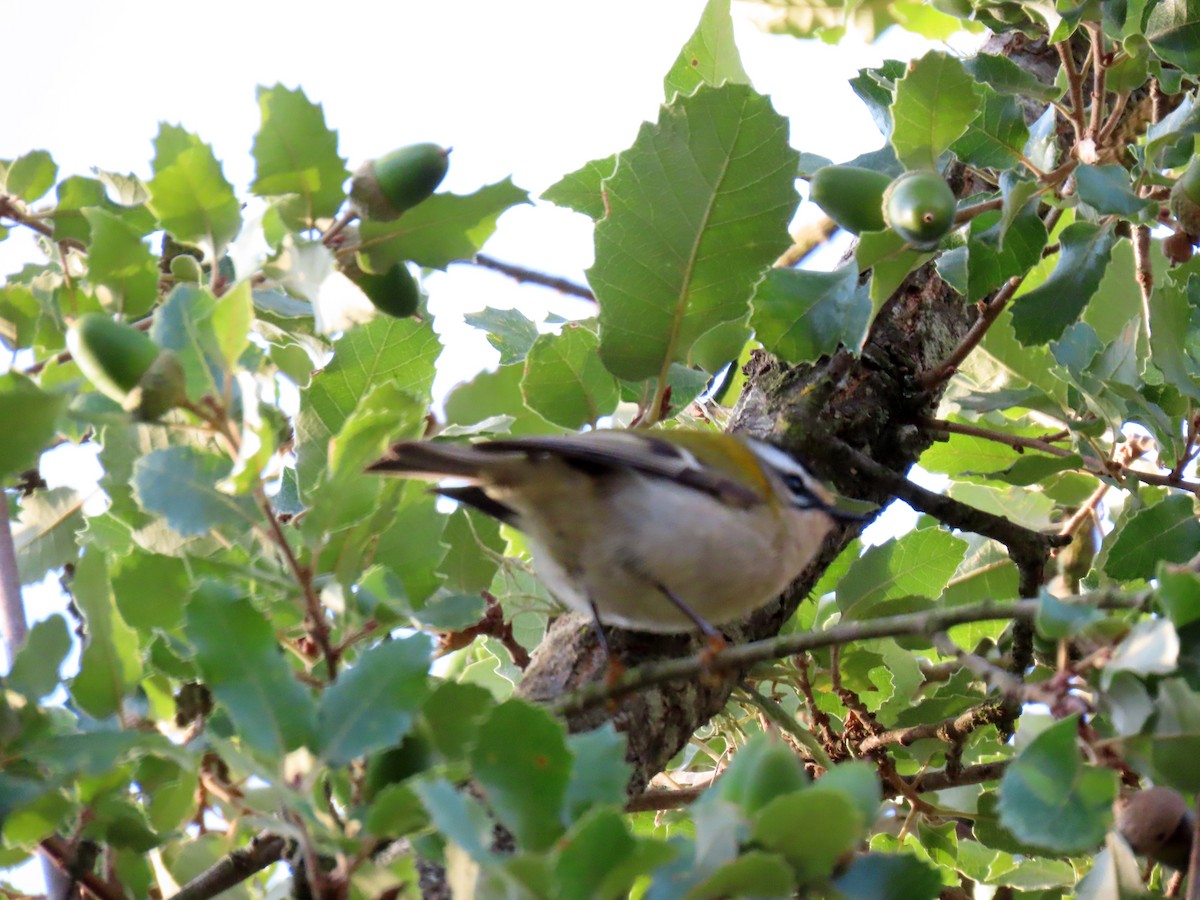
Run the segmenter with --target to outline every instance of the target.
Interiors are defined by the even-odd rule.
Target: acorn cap
[[[170,410],[186,402],[186,376],[178,357],[170,350],[162,350],[144,374],[133,390],[129,392],[122,403],[123,408],[132,413],[138,420],[146,422],[156,420]]]
[[[351,201],[362,216],[379,221],[391,221],[429,197],[443,180],[448,170],[448,160],[451,150],[432,143],[421,143],[400,148],[360,166],[353,175],[350,193]]]

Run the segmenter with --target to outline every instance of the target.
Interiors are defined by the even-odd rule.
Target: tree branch
[[[247,846],[233,851],[186,884],[169,900],[207,900],[241,883],[269,866],[282,859],[288,842],[283,837],[266,832],[261,832],[252,838]]]
[[[568,279],[551,275],[502,261],[483,254],[477,254],[473,260],[456,261],[472,264],[501,273],[521,283],[535,284],[555,290],[561,293],[594,302],[595,297],[591,290]]]
[[[725,670],[734,670],[757,663],[818,649],[878,638],[908,635],[932,635],[957,625],[971,622],[1008,620],[1032,622],[1042,604],[1036,600],[1023,600],[1013,603],[987,602],[838,624],[824,631],[785,635],[728,648],[720,653],[715,663]],[[711,657],[701,653],[687,658],[658,661],[628,670],[611,682],[591,683],[549,705],[556,714],[568,715],[603,705],[610,699],[651,686],[695,677],[707,671],[711,676],[714,665]],[[1104,609],[1144,609],[1153,595],[1148,591],[1130,595],[1107,592],[1059,599]]]

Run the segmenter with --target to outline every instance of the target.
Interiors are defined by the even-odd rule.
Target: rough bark
[[[938,278],[931,266],[913,273],[876,318],[868,343],[857,359],[844,352],[816,365],[790,367],[761,352],[747,366],[748,382],[734,412],[731,429],[770,439],[797,453],[813,470],[848,496],[863,496],[860,481],[812,436],[835,437],[898,473],[906,471],[930,442],[912,422],[933,412],[938,397],[917,387],[911,376],[938,363],[958,343],[976,314]],[[635,793],[668,764],[695,731],[722,709],[744,672],[734,672],[720,678],[699,679],[648,690],[620,699],[617,710],[593,709],[568,717],[573,732],[595,729],[610,717],[628,739],[628,758],[634,769],[629,789]],[[603,678],[607,664],[589,622],[573,614],[557,620],[535,653],[517,692],[532,701],[551,701],[587,682]],[[809,593],[824,570],[857,533],[857,527],[846,527],[829,539],[818,557],[780,598],[724,631],[736,644],[774,636]],[[697,639],[612,630],[607,633],[615,655],[628,665],[697,652]],[[879,503],[889,499],[879,495],[862,497]]]

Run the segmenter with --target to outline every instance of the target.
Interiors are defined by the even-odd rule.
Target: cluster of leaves
[[[713,0],[665,81],[665,106],[628,149],[569,174],[544,196],[595,220],[594,317],[547,332],[518,312],[487,310],[472,318],[501,352],[501,366],[453,390],[437,427],[446,435],[531,434],[589,427],[632,408],[645,424],[679,417],[719,371],[757,345],[794,364],[862,347],[874,315],[912,272],[934,259],[938,276],[981,310],[979,327],[950,366],[920,376],[929,389],[949,381],[942,419],[920,424],[947,437],[921,459],[958,499],[1034,528],[1057,527],[1076,539],[1038,613],[1033,658],[1004,621],[970,622],[933,636],[863,640],[762,669],[712,732],[696,738],[678,768],[709,773],[762,713],[792,735],[820,779],[810,786],[785,745],[754,741],[737,754],[727,782],[688,812],[627,814],[623,739],[609,728],[573,736],[547,711],[510,697],[524,652],[540,642],[551,602],[523,565],[521,538],[466,508],[445,515],[422,486],[362,474],[391,441],[427,432],[439,340],[421,306],[411,318],[378,317],[342,271],[383,272],[409,261],[427,270],[474,258],[504,210],[528,198],[507,180],[466,195],[436,194],[396,219],[345,227],[347,169],[319,106],[282,85],[261,90],[250,223],[210,146],[178,126],[160,127],[149,181],[105,172],[62,178],[44,150],[0,165],[0,217],[39,233],[46,256],[0,288],[0,340],[33,364],[0,377],[0,420],[21,423],[0,446],[0,476],[27,489],[9,496],[22,584],[61,570],[84,641],[76,674],[59,675],[74,643],[67,619],[53,615],[32,628],[0,692],[0,865],[101,845],[108,897],[168,895],[265,831],[285,838],[305,877],[360,897],[417,895],[417,857],[443,862],[463,896],[619,897],[635,886],[647,897],[788,896],[800,888],[862,896],[931,897],[964,879],[1030,893],[1073,890],[1109,827],[1119,778],[1200,791],[1196,642],[1200,578],[1183,565],[1200,550],[1188,465],[1198,450],[1197,263],[1167,266],[1149,244],[1176,173],[1194,154],[1200,60],[1185,2],[1082,5],[1067,14],[1033,2],[980,3],[944,14],[1047,37],[1061,50],[1057,81],[1047,85],[999,54],[962,59],[940,52],[862,72],[853,82],[887,141],[852,164],[888,174],[935,166],[964,187],[957,228],[934,249],[914,249],[888,230],[863,233],[851,263],[829,274],[770,266],[789,247],[797,178],[830,162],[790,148],[787,122],[749,84],[733,43],[728,0]],[[1018,596],[1017,572],[995,544],[922,523],[900,539],[842,554],[788,628],[796,633]],[[183,366],[188,402],[156,422],[139,422],[87,384],[63,345],[69,322],[91,311],[138,323]],[[103,470],[97,490],[41,489],[29,470],[58,442],[94,445]],[[1126,845],[1113,836],[1077,890],[1112,898],[1142,887]],[[1102,611],[1055,596],[1151,588],[1155,613]],[[1134,467],[1145,448],[1121,437],[1130,421],[1154,436],[1168,470]],[[480,638],[431,673],[432,632]],[[1045,703],[1046,715],[1024,714],[1015,745],[1002,739],[1024,702]],[[180,254],[202,261],[203,284],[181,276]],[[1093,510],[1106,497],[1113,527],[1101,539]],[[493,846],[495,820],[513,837],[511,853]],[[265,262],[247,251],[262,239],[271,250]]]

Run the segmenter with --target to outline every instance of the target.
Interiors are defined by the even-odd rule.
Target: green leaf
[[[674,855],[674,849],[659,841],[638,840],[631,836],[622,815],[614,810],[601,808],[593,811],[566,835],[554,866],[554,897],[564,900],[591,900],[595,898],[615,898],[628,896],[635,879]]]
[[[1200,549],[1200,523],[1197,519],[1192,497],[1177,494],[1152,506],[1141,509],[1121,524],[1107,552],[1105,571],[1112,579],[1123,580],[1152,577],[1160,561],[1182,563],[1192,558]]]
[[[604,217],[607,211],[602,186],[603,181],[613,175],[617,164],[617,156],[614,154],[602,159],[589,161],[579,169],[564,176],[540,195],[544,200],[589,216],[594,222]]]
[[[249,338],[250,329],[254,316],[250,281],[241,281],[219,298],[216,303],[211,315],[212,328],[219,350],[228,370],[233,370],[242,353],[250,343]]]
[[[1111,805],[1116,796],[1117,774],[1111,769],[1082,764],[1076,744],[1079,717],[1071,716],[1042,730],[1009,766],[1001,780],[998,810],[1004,826],[1021,840],[1056,852],[1073,853],[1090,850],[1102,841],[1112,817]]]
[[[938,870],[909,854],[891,854],[867,853],[855,857],[848,870],[833,881],[833,885],[846,897],[856,900],[933,900],[939,896],[943,885]]]
[[[952,149],[963,163],[982,168],[1008,168],[1019,161],[1024,147],[1030,136],[1020,106],[1016,97],[998,93],[987,86],[977,87],[983,98],[983,106],[979,115],[970,123],[965,134],[954,142]]]
[[[566,821],[574,823],[595,807],[607,805],[616,809],[623,805],[632,767],[625,761],[626,739],[610,722],[595,730],[570,735],[567,742],[573,758],[570,779],[565,790],[564,807]]]
[[[689,900],[705,898],[746,897],[791,897],[795,895],[796,883],[792,867],[782,855],[758,850],[750,850],[723,864],[693,887],[686,896]]]
[[[410,730],[416,713],[428,695],[428,673],[432,649],[430,639],[425,635],[418,634],[405,639],[379,644],[361,654],[355,664],[324,692],[317,711],[318,752],[331,766],[343,765],[360,756],[398,743]]]
[[[1106,847],[1096,855],[1091,868],[1079,882],[1074,893],[1078,900],[1120,900],[1146,896],[1145,887],[1138,861],[1130,847],[1120,835],[1114,832],[1106,835]]]
[[[6,679],[8,687],[35,702],[53,691],[59,684],[59,669],[71,647],[72,641],[65,619],[60,615],[56,614],[33,625],[16,655]]]
[[[350,414],[374,385],[389,384],[396,391],[423,400],[427,399],[434,375],[434,363],[442,348],[429,323],[381,316],[364,326],[354,329],[335,342],[333,360],[313,378],[308,389],[302,392],[300,411],[295,420],[297,467],[301,490],[307,494],[320,479],[325,469],[330,438],[339,433]]]
[[[1019,66],[1007,57],[983,53],[979,53],[963,59],[964,68],[977,81],[985,84],[998,93],[1016,96],[1025,96],[1037,99],[1047,103],[1057,99],[1062,95],[1064,89],[1045,84],[1029,71]]]
[[[1061,248],[1058,262],[1053,272],[1041,285],[1016,298],[1012,306],[1012,325],[1018,341],[1026,345],[1040,345],[1059,338],[1067,327],[1076,321],[1101,282],[1117,239],[1112,225],[1099,226],[1088,222],[1076,222],[1066,228],[1060,236]]]
[[[256,521],[256,509],[251,498],[234,496],[221,492],[216,484],[229,475],[232,466],[228,460],[189,446],[175,446],[153,451],[134,464],[132,484],[138,503],[144,511],[161,516],[174,531],[183,536],[203,535],[213,529],[228,526],[245,526]]]
[[[487,848],[490,843],[493,823],[479,801],[441,779],[424,783],[417,783],[412,787],[430,814],[437,831],[466,851],[475,861],[487,861],[492,855]]]
[[[520,385],[524,375],[524,366],[519,363],[500,367],[494,372],[481,372],[469,381],[458,385],[452,389],[445,401],[446,421],[453,427],[518,435],[560,433],[561,429],[551,424],[527,407],[521,394]]]
[[[1200,577],[1190,571],[1175,571],[1171,566],[1160,565],[1155,576],[1158,583],[1158,588],[1154,600],[1178,630],[1200,618]]]
[[[1200,10],[1194,0],[1160,0],[1153,5],[1147,19],[1144,33],[1156,53],[1165,60],[1181,68],[1186,72],[1193,72],[1200,69]]]
[[[449,517],[442,538],[449,548],[439,568],[439,573],[446,576],[444,587],[457,593],[477,596],[490,587],[506,549],[508,541],[501,535],[499,521],[461,504]]]
[[[807,790],[786,794],[771,801],[756,815],[751,836],[756,844],[784,855],[791,864],[801,882],[813,882],[830,876],[841,857],[861,840],[866,823],[860,811],[846,795],[839,791],[826,789],[819,783]],[[796,822],[821,822],[820,829],[797,829]]]
[[[730,10],[730,0],[708,0],[696,29],[681,50],[679,55],[664,79],[664,94],[669,103],[676,94],[689,95],[701,85],[718,87],[726,83],[749,84],[750,80],[744,69],[734,40],[733,25]]]
[[[489,344],[500,352],[500,365],[504,366],[523,361],[539,334],[537,325],[516,308],[504,310],[487,307],[482,312],[465,314],[463,318],[466,323],[485,332]]]
[[[101,209],[89,208],[82,211],[90,229],[90,242],[88,250],[88,274],[90,282],[109,288],[112,300],[105,304],[131,318],[139,317],[152,308],[157,299],[160,274],[155,257],[143,243],[140,235],[120,218]]]
[[[124,621],[117,610],[108,577],[105,556],[90,549],[76,566],[71,585],[71,593],[86,622],[86,637],[78,673],[71,682],[70,691],[76,704],[94,718],[102,719],[119,712],[126,695],[136,685],[142,674],[137,635]]]
[[[392,222],[363,221],[360,227],[361,245],[359,260],[365,271],[384,273],[395,263],[410,260],[424,267],[443,269],[456,260],[470,260],[495,230],[497,220],[502,213],[513,206],[528,202],[527,192],[515,186],[509,178],[465,196],[448,193],[436,193]]]
[[[1154,705],[1155,714],[1150,751],[1156,784],[1170,786],[1188,795],[1200,791],[1200,716],[1200,704],[1193,689],[1182,678],[1163,679],[1158,686],[1158,695]]]
[[[230,588],[206,581],[199,586],[188,605],[184,634],[195,650],[195,661],[214,698],[224,707],[237,730],[238,737],[251,748],[272,759],[312,741],[315,734],[315,715],[310,693],[295,680],[270,623],[244,598],[238,597]]]
[[[963,135],[983,105],[976,83],[956,57],[940,51],[930,51],[921,58],[909,64],[904,76],[896,82],[894,99],[891,105],[891,116],[894,124],[890,139],[897,157],[907,169],[934,168],[939,156]]]
[[[1043,589],[1035,621],[1037,633],[1043,637],[1052,640],[1057,640],[1078,635],[1105,618],[1104,613],[1094,606],[1083,603],[1065,603]]]
[[[798,203],[794,184],[798,155],[787,145],[787,122],[772,109],[769,100],[743,85],[705,87],[662,108],[658,122],[644,124],[633,146],[620,154],[615,174],[605,184],[609,212],[595,230],[595,263],[587,273],[600,305],[601,358],[612,373],[629,381],[665,375],[672,362],[690,364],[694,343],[716,325],[745,319],[753,288],[767,266],[791,243],[786,229]],[[743,342],[725,349],[724,359],[736,358]]]
[[[576,323],[567,323],[559,335],[543,334],[536,339],[526,356],[521,391],[527,406],[547,420],[564,428],[574,430],[586,424],[595,425],[600,418],[612,414],[619,399],[619,390],[616,380],[605,368],[599,356],[600,341],[593,331]]]
[[[1130,172],[1118,165],[1107,165],[1101,166],[1081,165],[1074,171],[1079,198],[1101,214],[1111,214],[1131,218],[1139,217],[1140,213],[1158,207],[1152,200],[1139,197],[1132,190]]]
[[[474,744],[479,727],[494,707],[492,695],[484,688],[473,684],[446,681],[437,685],[425,702],[422,712],[437,752],[446,760],[461,760]]]
[[[76,559],[79,549],[74,535],[85,526],[82,511],[84,498],[72,489],[63,487],[35,493],[22,499],[18,526],[14,530],[14,541],[21,584],[29,584],[40,580],[50,571]]]
[[[334,216],[345,199],[344,184],[349,175],[345,162],[338,154],[338,134],[327,127],[321,105],[310,102],[301,88],[291,91],[279,83],[270,88],[258,87],[257,95],[263,121],[255,138],[252,152],[256,165],[256,177],[250,188],[256,195],[270,197],[289,194],[298,195],[305,222],[312,223],[317,219]]]
[[[566,745],[563,726],[542,708],[514,699],[497,706],[481,727],[471,759],[476,778],[487,791],[491,805],[522,846],[535,851],[548,849],[563,833],[562,809],[571,768],[571,756]],[[537,785],[537,790],[530,790],[530,785]]]
[[[9,166],[4,183],[4,190],[28,203],[38,200],[54,185],[58,169],[49,152],[42,150],[36,150],[25,154],[13,161]]]
[[[856,266],[846,266],[829,273],[785,268],[772,269],[758,285],[754,294],[751,321],[756,337],[768,351],[788,362],[796,364],[816,361],[821,355],[832,354],[841,344],[857,352],[863,344],[873,308],[865,286],[859,284]]]
[[[1200,288],[1200,279],[1193,277],[1186,286],[1179,285],[1175,279],[1160,280],[1156,278],[1149,303],[1151,360],[1171,385],[1182,394],[1194,400],[1200,400],[1200,365],[1189,351],[1192,317],[1194,309],[1191,300],[1192,287]]]
[[[897,539],[870,548],[852,564],[838,586],[837,602],[844,621],[871,617],[871,610],[885,600],[912,595],[935,597],[939,595],[962,561],[967,543],[940,528],[932,527],[913,531]]]
[[[0,375],[0,422],[20,423],[20,427],[9,429],[0,445],[0,477],[7,481],[10,475],[36,465],[39,456],[56,434],[59,417],[66,403],[65,397],[44,392],[26,377],[13,371]]]
[[[239,203],[210,146],[193,136],[164,124],[156,141],[155,176],[147,185],[150,195],[149,206],[164,228],[178,240],[186,242],[205,242],[215,258],[219,259],[228,243],[240,230],[242,221]]]

